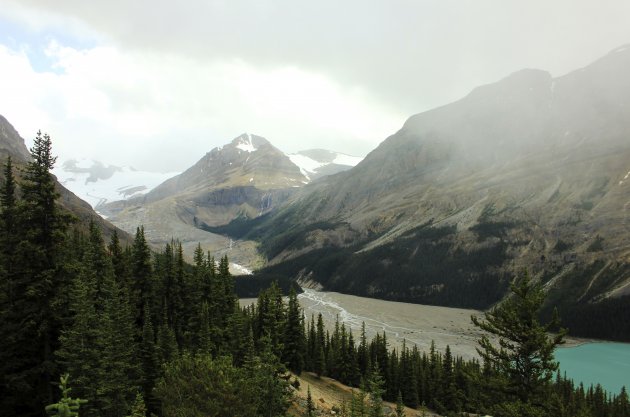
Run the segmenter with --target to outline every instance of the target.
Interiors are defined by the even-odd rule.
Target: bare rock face
[[[19,135],[12,125],[0,114],[0,152],[5,158],[9,155],[17,161],[27,161],[31,159],[30,153],[26,147],[23,139]]]
[[[555,78],[540,70],[522,70],[498,82],[477,88],[459,101],[414,116],[354,168],[304,187],[256,233],[265,237],[262,247],[274,243],[273,251],[266,253],[272,270],[310,277],[330,289],[399,300],[456,306],[485,308],[501,300],[512,278],[524,268],[546,285],[555,301],[566,299],[568,308],[625,295],[630,285],[630,77],[630,47],[622,47],[583,69]],[[294,237],[278,247],[276,237],[285,224],[293,224]],[[322,247],[319,233],[348,235],[350,229],[354,234],[349,240],[329,239],[329,248]],[[586,277],[600,273],[596,286]]]

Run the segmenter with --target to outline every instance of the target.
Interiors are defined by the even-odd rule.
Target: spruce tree
[[[380,373],[378,364],[376,361],[373,365],[367,380],[367,387],[369,394],[370,405],[369,410],[369,417],[383,417],[383,401],[382,397],[384,392],[384,381]]]
[[[96,310],[94,301],[91,296],[93,284],[83,276],[79,276],[74,282],[71,297],[71,311],[75,314],[72,323],[60,336],[61,347],[56,354],[64,370],[73,376],[72,381],[72,386],[77,395],[89,401],[84,414],[91,416],[97,415],[97,411],[102,405],[99,394],[101,377],[105,376],[100,367],[100,362],[102,353],[101,334],[100,330],[101,324]]]
[[[308,386],[307,391],[306,407],[307,413],[307,417],[313,417],[314,415],[315,408],[313,400],[311,394],[310,386]]]
[[[455,379],[453,359],[450,348],[447,344],[442,364],[443,366],[442,391],[442,400],[441,402],[447,411],[454,412],[459,412],[461,407],[459,399],[459,395]]]
[[[131,408],[131,413],[126,417],[146,417],[147,411],[143,396],[139,393],[137,393],[135,399],[135,400]]]
[[[60,382],[61,398],[59,402],[46,406],[45,409],[46,413],[51,416],[62,417],[79,417],[79,410],[81,405],[86,403],[87,401],[83,399],[70,397],[71,388],[68,387],[69,374],[65,374],[60,377]]]
[[[537,415],[547,407],[549,383],[558,367],[558,363],[554,359],[554,349],[563,342],[564,330],[552,336],[548,336],[550,331],[558,328],[558,317],[543,325],[539,322],[538,315],[545,298],[544,291],[539,285],[535,284],[525,275],[518,284],[512,284],[512,296],[495,308],[485,314],[485,320],[472,316],[473,323],[481,329],[498,338],[498,346],[491,342],[488,336],[484,335],[479,341],[478,352],[485,362],[496,368],[506,379],[505,383],[497,387],[505,396],[510,405],[508,408],[522,415]]]
[[[318,315],[316,330],[316,334],[314,350],[314,371],[318,376],[322,376],[324,374],[326,361],[325,356],[325,342],[324,329],[323,318],[320,312]]]
[[[144,326],[144,322],[146,318],[153,318],[154,309],[152,308],[155,303],[154,296],[153,273],[151,261],[151,253],[145,237],[144,227],[142,226],[137,228],[131,252],[132,260],[132,274],[131,295],[135,312],[135,321],[138,334],[142,333]]]
[[[6,308],[10,308],[15,296],[13,292],[14,279],[15,279],[13,271],[14,267],[16,246],[19,241],[17,219],[17,214],[16,185],[13,170],[11,157],[8,156],[4,171],[4,183],[0,191],[0,270],[2,274],[0,277],[0,304],[2,300],[1,296],[5,295]],[[0,305],[0,315],[2,310],[2,305]]]
[[[295,289],[291,288],[289,296],[286,322],[284,332],[283,354],[282,358],[290,370],[299,375],[304,367],[304,360],[303,355],[305,347],[302,317]]]
[[[362,375],[366,374],[369,370],[371,365],[370,362],[368,347],[365,322],[362,322],[361,330],[360,341],[358,348],[358,360],[359,368]]]
[[[404,403],[403,405],[402,395],[400,391],[398,393],[396,404],[395,413],[396,417],[406,417]]]
[[[21,332],[16,309],[16,304],[21,305],[23,301],[16,298],[20,291],[16,287],[18,278],[14,265],[16,261],[15,255],[17,243],[19,239],[16,221],[17,213],[16,202],[16,188],[11,159],[9,156],[6,163],[4,171],[4,183],[0,191],[0,408],[15,412],[15,403],[11,404],[15,394],[11,388],[7,377],[15,372],[15,364],[21,354],[19,347],[13,343],[13,338],[16,333]]]
[[[51,138],[38,132],[31,150],[33,160],[28,162],[24,170],[21,183],[22,199],[15,204],[14,218],[15,232],[6,238],[15,239],[10,272],[11,310],[2,312],[2,322],[11,324],[1,326],[2,378],[0,393],[0,407],[18,415],[36,415],[53,400],[52,382],[56,377],[58,369],[52,353],[57,349],[59,334],[67,305],[65,301],[69,285],[67,278],[62,272],[61,257],[65,232],[71,218],[56,205],[58,194],[55,189],[55,182],[51,172],[55,162],[52,152]],[[11,206],[11,185],[7,191],[5,183],[2,205]]]
[[[148,306],[143,309],[144,313],[142,336],[140,343],[139,353],[142,372],[142,384],[143,396],[149,405],[152,403],[152,391],[159,374],[159,357],[155,341],[155,336],[153,324],[149,315]]]
[[[117,417],[123,415],[133,402],[138,389],[141,383],[141,369],[138,359],[139,352],[135,338],[135,331],[132,311],[129,305],[129,299],[126,288],[117,286],[111,277],[104,283],[110,287],[112,296],[103,302],[105,303],[102,320],[102,340],[103,350],[101,362],[104,375],[101,379],[100,383],[103,396],[107,398],[110,415]]]

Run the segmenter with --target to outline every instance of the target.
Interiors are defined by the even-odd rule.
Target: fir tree
[[[69,375],[65,374],[60,377],[60,388],[62,395],[60,401],[54,404],[49,405],[45,407],[46,413],[52,416],[61,417],[79,417],[79,410],[81,405],[87,403],[87,401],[79,398],[74,398],[70,397],[70,392],[71,390],[68,386]]]
[[[38,132],[31,150],[33,160],[27,163],[21,184],[22,198],[17,207],[19,242],[16,246],[12,285],[13,312],[3,319],[22,324],[14,329],[9,346],[2,346],[9,358],[8,369],[4,369],[6,378],[19,390],[14,399],[23,404],[30,404],[33,410],[40,410],[53,399],[52,383],[58,371],[53,355],[57,347],[65,305],[63,301],[69,286],[69,280],[62,273],[60,256],[62,252],[65,233],[71,218],[58,207],[56,201],[59,195],[56,191],[54,178],[51,174],[56,158],[52,156],[52,143],[49,135]],[[30,415],[38,412],[22,410],[21,415]]]
[[[384,382],[382,377],[380,374],[378,363],[376,361],[373,365],[368,377],[367,386],[370,402],[369,417],[383,417],[383,400],[382,398],[384,390]]]
[[[357,390],[353,390],[352,393],[351,403],[350,410],[350,417],[366,417],[367,414],[365,402],[366,398],[366,393],[362,388]]]
[[[395,413],[396,417],[406,417],[404,403],[403,405],[402,395],[400,391],[398,393],[396,404]]]
[[[311,394],[310,386],[308,386],[307,391],[306,407],[307,413],[307,417],[313,417],[314,415],[315,408],[313,400]]]
[[[316,335],[314,349],[314,370],[318,377],[324,374],[326,360],[325,357],[325,340],[323,318],[320,312],[317,320]]]
[[[97,410],[101,405],[99,394],[99,383],[104,374],[101,370],[100,365],[102,350],[100,329],[101,325],[91,293],[93,292],[91,282],[80,276],[74,283],[71,298],[71,309],[75,315],[71,326],[62,332],[60,339],[61,344],[60,348],[56,353],[64,369],[73,376],[72,385],[79,396],[89,401],[86,412],[87,415],[97,415]]]
[[[290,370],[299,375],[303,369],[304,363],[303,355],[305,347],[303,327],[303,323],[300,309],[295,290],[292,287],[289,296],[286,323],[284,332],[283,355],[283,360],[287,365]]]
[[[142,370],[142,382],[143,395],[149,404],[151,404],[152,392],[155,382],[159,375],[159,358],[155,342],[155,335],[151,317],[150,319],[147,306],[144,310],[143,328],[139,354]]]
[[[483,359],[497,369],[506,379],[506,383],[498,387],[507,397],[508,401],[519,404],[512,404],[507,408],[523,415],[536,415],[546,408],[548,384],[558,367],[553,355],[554,349],[563,342],[564,330],[551,337],[547,336],[550,330],[558,328],[558,320],[556,316],[550,323],[541,324],[537,318],[544,299],[544,293],[541,287],[533,283],[525,276],[519,283],[512,285],[512,296],[497,307],[486,314],[483,321],[474,316],[471,317],[474,324],[499,339],[499,346],[494,345],[486,335],[481,337],[477,351]]]
[[[10,387],[8,376],[16,373],[16,363],[22,354],[19,342],[15,343],[15,335],[21,333],[20,316],[18,309],[24,306],[23,301],[17,297],[24,295],[19,286],[25,280],[20,281],[15,269],[16,255],[16,249],[19,238],[18,234],[16,190],[11,158],[9,157],[5,165],[3,186],[0,190],[0,409],[5,409],[12,413],[16,413],[19,400],[14,402],[17,394]],[[28,389],[23,385],[19,390]]]
[[[151,259],[151,253],[145,238],[144,227],[137,228],[132,250],[132,282],[131,287],[132,293],[130,294],[135,308],[135,321],[137,330],[140,334],[144,326],[144,322],[145,318],[152,318],[153,311],[151,310],[152,304],[155,304],[154,293]],[[145,312],[145,308],[150,309]]]
[[[135,399],[135,400],[131,408],[131,413],[126,417],[146,417],[147,411],[143,396],[139,393],[137,393]]]
[[[4,309],[10,309],[15,297],[13,288],[15,277],[13,272],[15,259],[15,252],[19,237],[18,237],[16,189],[16,185],[13,170],[11,157],[9,156],[6,163],[4,173],[4,184],[0,190],[0,315],[5,302]]]

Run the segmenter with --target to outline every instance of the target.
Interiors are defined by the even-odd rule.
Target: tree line
[[[519,417],[532,416],[586,416],[609,417],[630,415],[630,406],[625,388],[617,395],[608,394],[600,385],[585,387],[560,374],[553,359],[553,349],[561,342],[564,332],[557,328],[558,320],[552,320],[545,325],[538,323],[537,314],[544,300],[541,288],[525,279],[513,287],[513,298],[486,315],[486,320],[474,318],[481,328],[505,340],[499,349],[485,337],[480,342],[479,353],[483,360],[465,360],[452,354],[449,346],[440,353],[432,342],[429,352],[421,352],[416,345],[410,346],[403,340],[401,348],[390,348],[385,331],[368,340],[364,323],[357,339],[350,328],[338,320],[327,330],[322,314],[305,319],[293,291],[284,303],[281,291],[275,285],[260,293],[256,304],[245,308],[256,334],[270,334],[276,352],[288,368],[297,374],[306,371],[332,378],[357,389],[353,398],[341,411],[341,416],[379,416],[370,405],[384,400],[405,405],[412,408],[428,408],[444,415],[455,416],[469,413]],[[557,331],[555,338],[547,337],[551,330]]]
[[[38,133],[31,151],[33,158],[17,175],[10,158],[6,161],[0,198],[0,416],[75,415],[117,417],[134,416],[285,416],[291,402],[290,371],[298,375],[304,371],[332,377],[357,389],[352,401],[339,410],[343,416],[383,416],[382,400],[398,401],[397,413],[403,413],[402,403],[414,408],[425,406],[448,415],[468,412],[510,416],[628,416],[629,409],[626,391],[612,397],[597,386],[586,389],[557,374],[549,351],[559,340],[548,340],[545,327],[529,316],[529,325],[504,319],[532,315],[540,308],[540,293],[525,280],[520,287],[514,287],[515,300],[476,321],[488,331],[507,335],[518,325],[524,339],[535,341],[530,351],[510,350],[508,344],[498,351],[482,340],[480,350],[483,362],[454,357],[448,347],[443,354],[432,346],[429,352],[422,352],[414,345],[391,350],[385,332],[367,341],[364,327],[357,339],[344,323],[337,322],[332,329],[325,328],[322,316],[305,318],[294,290],[285,298],[276,284],[261,292],[255,305],[240,307],[226,256],[217,260],[197,246],[192,264],[185,263],[181,243],[172,240],[158,253],[151,252],[142,227],[138,227],[132,244],[123,247],[115,230],[107,243],[94,221],[84,230],[59,204],[51,171],[55,163],[49,136]],[[513,364],[532,356],[525,372],[516,372]]]

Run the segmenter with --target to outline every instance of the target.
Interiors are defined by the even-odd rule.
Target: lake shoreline
[[[476,352],[477,341],[483,333],[473,325],[470,319],[472,313],[482,318],[485,311],[452,307],[437,306],[404,302],[385,300],[329,291],[320,291],[312,288],[304,287],[304,292],[298,295],[298,299],[305,312],[306,319],[310,321],[310,316],[322,312],[326,326],[330,330],[334,329],[335,316],[339,315],[340,322],[349,321],[350,328],[356,333],[360,328],[361,323],[357,321],[363,318],[369,322],[374,320],[375,316],[383,316],[382,311],[389,309],[394,310],[385,315],[392,321],[388,325],[395,330],[402,321],[404,327],[415,327],[405,335],[410,336],[423,334],[428,337],[435,336],[436,347],[445,349],[447,342],[454,339],[454,346],[459,346],[459,353],[463,356],[469,358],[480,358]],[[579,337],[567,335],[559,349],[565,349],[572,348],[591,343],[619,343],[619,341]],[[416,337],[407,338],[402,334],[392,340],[397,348],[404,338],[411,344]],[[414,312],[420,317],[427,315],[433,316],[430,321],[414,323],[413,318]],[[242,306],[257,302],[255,298],[246,298],[240,300]],[[380,320],[377,327],[387,332],[387,326]],[[427,343],[416,343],[421,348],[426,347]],[[447,318],[440,317],[440,313],[446,313]],[[445,333],[454,337],[445,339]],[[376,331],[368,332],[374,335]],[[441,334],[436,330],[443,330]],[[400,317],[395,316],[398,312]]]

